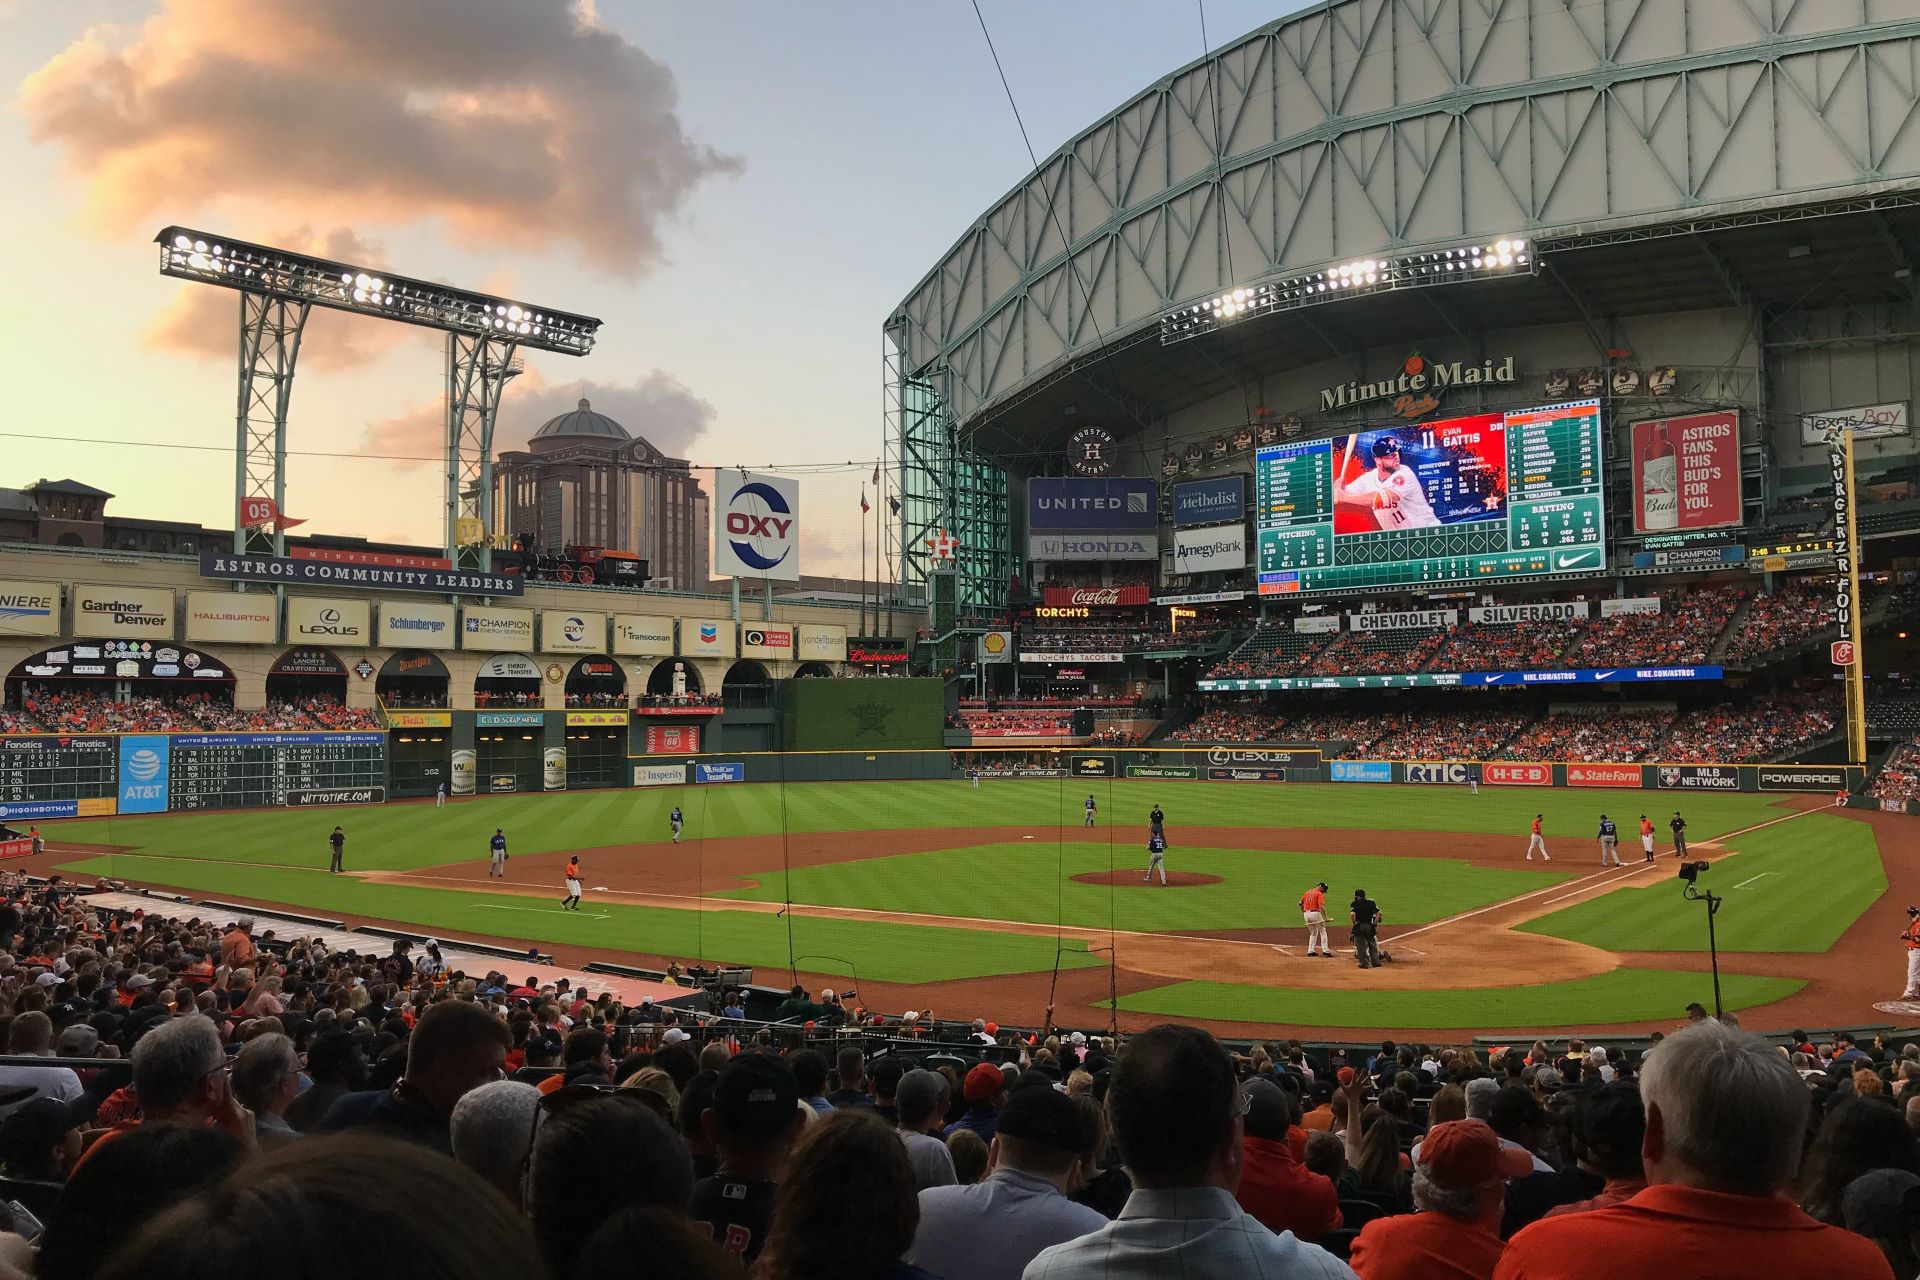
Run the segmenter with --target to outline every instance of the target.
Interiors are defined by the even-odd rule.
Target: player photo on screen
[[[1456,525],[1504,517],[1507,486],[1504,418],[1493,414],[1358,432],[1331,440],[1334,490],[1334,534],[1345,535]]]

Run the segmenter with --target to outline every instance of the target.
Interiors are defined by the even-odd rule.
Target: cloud
[[[575,408],[581,399],[589,400],[594,410],[616,420],[633,436],[644,438],[670,457],[682,457],[713,423],[717,410],[671,375],[657,368],[633,383],[621,385],[579,380],[550,385],[537,369],[531,368],[510,383],[496,424],[495,453],[522,448],[544,421]],[[444,451],[445,425],[444,406],[427,401],[369,425],[362,434],[361,449],[370,454],[408,458],[436,458]]]
[[[183,284],[142,333],[142,345],[149,349],[232,363],[236,355],[238,294],[228,290]],[[426,330],[314,307],[303,332],[298,367],[302,370],[324,371],[348,369],[367,364],[409,341],[433,340]],[[304,253],[348,263],[386,268],[389,264],[383,247],[342,226],[321,233],[306,225],[278,233],[266,242]]]
[[[99,229],[117,234],[213,209],[241,234],[264,219],[294,216],[353,225],[409,225],[431,220],[463,246],[540,251],[565,246],[600,268],[631,277],[659,261],[662,229],[706,178],[739,171],[740,161],[689,139],[677,114],[677,88],[667,67],[565,0],[163,0],[158,13],[136,29],[96,26],[25,79],[20,100],[33,140],[57,146],[86,184],[86,212]]]

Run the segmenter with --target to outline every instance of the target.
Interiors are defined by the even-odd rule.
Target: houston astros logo
[[[870,697],[865,701],[848,707],[848,711],[856,723],[856,734],[863,736],[869,734],[884,734],[886,730],[886,722],[893,710],[892,706],[879,702]]]
[[[725,521],[730,547],[743,564],[763,571],[773,569],[784,561],[794,548],[787,537],[795,522],[787,499],[772,486],[756,479],[739,485],[729,500]]]
[[[936,562],[951,562],[955,560],[959,540],[942,528],[934,537],[927,539],[925,545],[930,548],[932,557]]]

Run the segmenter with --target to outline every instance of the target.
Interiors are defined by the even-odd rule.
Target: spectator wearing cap
[[[1581,1095],[1573,1112],[1571,1133],[1573,1153],[1579,1168],[1605,1180],[1603,1190],[1592,1198],[1551,1208],[1544,1216],[1553,1217],[1608,1207],[1633,1198],[1647,1187],[1641,1152],[1645,1134],[1645,1115],[1638,1085],[1627,1081],[1617,1081]]]
[[[791,988],[789,996],[775,1008],[775,1021],[803,1022],[822,1018],[825,1013],[824,1007],[809,1000],[804,986],[796,985]]]
[[[1002,1109],[989,1151],[990,1176],[975,1186],[935,1186],[919,1191],[920,1219],[908,1260],[937,1271],[946,1280],[1019,1280],[1025,1268],[1042,1249],[1106,1227],[1107,1219],[1096,1210],[1071,1202],[1065,1193],[1086,1140],[1079,1110],[1071,1099],[1048,1086],[1016,1090]]]
[[[46,1013],[35,1010],[18,1014],[13,1020],[8,1033],[8,1053],[15,1055],[50,1059],[46,1066],[0,1066],[0,1090],[31,1086],[34,1091],[26,1097],[47,1097],[70,1104],[82,1096],[83,1087],[77,1074],[70,1068],[54,1064],[52,1051],[53,1033],[52,1022]],[[0,1117],[23,1102],[24,1098],[9,1105],[0,1106]]]
[[[576,1027],[566,1038],[563,1051],[563,1071],[549,1076],[537,1086],[541,1094],[549,1094],[569,1083],[609,1086],[613,1083],[614,1068],[608,1036],[601,1030],[591,1027]]]
[[[16,1106],[0,1123],[0,1170],[8,1179],[52,1184],[63,1182],[83,1151],[82,1134],[84,1118],[75,1106],[49,1098],[36,1098]]]
[[[898,1124],[896,1092],[899,1083],[909,1068],[909,1064],[898,1055],[881,1056],[867,1075],[873,1091],[873,1110],[890,1124]]]
[[[1134,1036],[1115,1066],[1108,1094],[1109,1112],[1135,1188],[1119,1218],[1093,1233],[1043,1251],[1024,1273],[1023,1280],[1156,1280],[1173,1275],[1190,1280],[1332,1280],[1352,1277],[1352,1270],[1328,1254],[1289,1235],[1275,1235],[1239,1207],[1232,1196],[1243,1168],[1242,1114],[1247,1100],[1238,1087],[1230,1058],[1209,1033],[1193,1027],[1161,1025]]]
[[[101,1055],[101,1036],[99,1030],[87,1023],[74,1023],[62,1029],[55,1040],[55,1056],[66,1058],[93,1058]]]
[[[1503,1250],[1498,1228],[1508,1179],[1523,1177],[1532,1170],[1527,1154],[1504,1146],[1489,1125],[1474,1119],[1437,1124],[1427,1135],[1413,1173],[1412,1193],[1415,1213],[1375,1219],[1362,1228],[1351,1249],[1351,1265],[1362,1280],[1490,1280]]]
[[[333,1103],[343,1096],[366,1088],[369,1068],[365,1046],[359,1038],[344,1029],[333,1029],[320,1032],[309,1047],[306,1066],[310,1085],[286,1108],[285,1117],[291,1127],[302,1133],[314,1131]]]
[[[1897,1278],[1920,1276],[1920,1177],[1903,1169],[1875,1169],[1860,1176],[1848,1185],[1841,1198],[1845,1228],[1876,1244]]]
[[[318,1128],[324,1132],[362,1128],[431,1147],[445,1154],[451,1154],[449,1122],[454,1107],[465,1092],[501,1078],[510,1037],[505,1025],[486,1008],[472,1002],[450,1001],[429,1006],[406,1041],[404,1075],[392,1088],[345,1095],[332,1105]]]
[[[255,921],[250,917],[241,917],[232,929],[223,936],[220,943],[221,963],[230,971],[237,968],[250,967],[253,963],[257,952],[252,936]]]
[[[1857,1280],[1891,1280],[1892,1272],[1878,1249],[1858,1236],[1808,1217],[1785,1195],[1799,1161],[1810,1104],[1807,1090],[1780,1052],[1760,1038],[1707,1019],[1666,1038],[1644,1058],[1640,1080],[1646,1128],[1642,1151],[1649,1188],[1619,1205],[1539,1221],[1513,1237],[1495,1275],[1501,1280],[1531,1280],[1589,1275],[1845,1275]]]
[[[1290,1231],[1299,1239],[1312,1243],[1342,1225],[1337,1192],[1331,1180],[1309,1171],[1301,1163],[1290,1134],[1290,1107],[1285,1093],[1270,1080],[1255,1078],[1244,1086],[1249,1107],[1244,1120],[1245,1137],[1242,1174],[1235,1197],[1242,1208],[1275,1233]]]
[[[770,1229],[779,1180],[783,1176],[791,1149],[807,1121],[799,1110],[801,1096],[793,1073],[783,1061],[766,1053],[749,1052],[732,1059],[715,1084],[712,1107],[702,1114],[702,1126],[719,1155],[718,1172],[695,1183],[688,1211],[694,1222],[704,1226],[721,1249],[746,1264],[757,1259]]]
[[[904,1074],[896,1087],[895,1098],[897,1113],[896,1127],[914,1170],[918,1189],[955,1185],[957,1179],[953,1161],[946,1142],[936,1135],[947,1109],[948,1087],[946,1079],[934,1071],[914,1070]]]
[[[833,1109],[855,1108],[873,1110],[874,1098],[863,1086],[866,1082],[864,1052],[858,1046],[848,1046],[840,1050],[836,1056],[836,1067],[840,1087],[826,1095],[826,1100]]]
[[[450,1139],[454,1160],[474,1171],[518,1206],[523,1198],[528,1159],[541,1095],[535,1087],[520,1081],[502,1080],[483,1085],[463,1096],[455,1106],[450,1122]]]
[[[980,1063],[973,1067],[964,1078],[961,1091],[968,1106],[959,1119],[947,1126],[945,1132],[948,1137],[962,1129],[974,1132],[985,1142],[990,1143],[995,1133],[999,1110],[1007,1101],[1008,1091],[1005,1072],[992,1063]]]
[[[254,1113],[256,1138],[264,1149],[303,1136],[284,1119],[284,1112],[299,1093],[299,1061],[291,1040],[282,1033],[269,1033],[254,1038],[244,1046],[234,1060],[232,1071],[232,1090],[239,1102]]]

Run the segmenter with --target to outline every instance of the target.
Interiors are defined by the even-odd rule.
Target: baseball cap
[[[1376,457],[1399,452],[1399,443],[1391,437],[1383,437],[1376,440],[1371,447],[1372,454]]]
[[[1492,1180],[1525,1177],[1532,1171],[1532,1158],[1525,1150],[1505,1147],[1491,1127],[1479,1120],[1462,1120],[1442,1123],[1429,1130],[1420,1147],[1419,1163],[1429,1169],[1442,1184],[1458,1187],[1475,1186]]]
[[[1074,1031],[1069,1038],[1071,1043],[1076,1046],[1084,1045],[1087,1041],[1085,1033],[1078,1031]]]
[[[1911,1233],[1920,1217],[1920,1178],[1905,1170],[1882,1168],[1864,1173],[1845,1186],[1841,1202],[1843,1220],[1847,1229],[1868,1237],[1899,1238]]]
[[[662,1037],[663,1043],[672,1044],[690,1040],[691,1036],[685,1031],[677,1027],[671,1027],[665,1031]]]
[[[916,1115],[928,1113],[937,1105],[946,1087],[945,1078],[930,1070],[914,1069],[902,1076],[894,1091],[896,1106],[903,1114]]]
[[[97,1051],[100,1043],[100,1033],[91,1026],[84,1023],[79,1023],[63,1028],[56,1041],[56,1052],[83,1057],[90,1056]]]
[[[134,974],[127,979],[124,984],[128,990],[139,990],[153,985],[153,979],[145,974]]]
[[[763,1147],[788,1131],[801,1099],[793,1073],[784,1062],[767,1054],[751,1052],[733,1058],[721,1072],[715,1086],[713,1108],[722,1140],[746,1147]]]
[[[980,1063],[971,1069],[963,1080],[963,1096],[967,1102],[985,1101],[1002,1088],[1005,1081],[1004,1072],[998,1067],[989,1063]]]
[[[1077,1105],[1063,1093],[1051,1088],[1032,1088],[1016,1091],[1000,1113],[996,1131],[1004,1136],[1031,1141],[1059,1151],[1079,1152],[1085,1144],[1084,1126]]]

